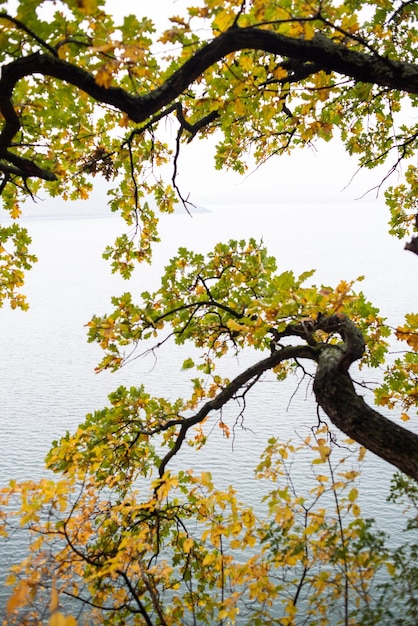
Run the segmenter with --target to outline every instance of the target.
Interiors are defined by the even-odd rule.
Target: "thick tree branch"
[[[340,355],[338,351],[329,346],[322,354],[318,364],[318,368],[314,383],[314,389],[317,401],[334,424],[347,435],[381,458],[395,466],[406,474],[418,481],[418,435],[413,433],[389,420],[367,405],[363,398],[356,393],[351,379],[347,372],[341,371],[338,366]]]
[[[106,88],[98,84],[92,74],[51,54],[37,53],[20,58],[3,67],[0,83],[0,111],[5,121],[0,137],[0,154],[2,158],[20,127],[20,122],[12,103],[13,90],[18,81],[25,77],[37,74],[53,77],[77,87],[99,102],[112,106],[129,116],[131,120],[137,123],[143,122],[177,99],[204,71],[218,62],[228,54],[245,49],[251,49],[299,60],[303,63],[313,63],[324,70],[337,72],[355,80],[379,85],[416,94],[418,93],[418,65],[391,60],[371,53],[353,50],[340,43],[336,43],[318,32],[313,39],[292,38],[270,31],[252,27],[242,28],[235,26],[204,46],[158,88],[146,94],[137,96],[117,87]]]
[[[405,249],[414,253],[418,255],[418,236],[414,236],[410,241],[405,244]]]
[[[380,457],[418,481],[418,435],[396,424],[368,406],[362,397],[357,394],[348,371],[350,364],[361,357],[364,350],[364,343],[360,332],[348,318],[333,316],[329,318],[324,318],[318,323],[318,328],[339,332],[345,343],[341,345],[322,344],[317,361],[318,365],[313,387],[318,403],[336,426],[347,435]]]
[[[18,156],[7,150],[0,158],[0,171],[10,174],[18,175],[25,179],[32,177],[40,178],[44,180],[51,181],[58,180],[55,174],[41,167],[29,160]],[[2,161],[3,158],[7,162]]]
[[[254,49],[317,64],[324,70],[337,72],[358,81],[376,84],[412,93],[418,94],[418,65],[400,62],[367,53],[352,50],[331,40],[319,33],[311,40],[292,38],[270,31],[254,28],[235,28],[230,29],[204,46],[158,88],[145,95],[134,96],[120,88],[114,87],[106,88],[97,84],[92,74],[72,64],[51,55],[38,53],[21,58],[4,67],[1,82],[1,93],[10,97],[16,83],[23,77],[37,73],[54,77],[80,88],[96,100],[114,106],[127,114],[135,122],[142,122],[172,102],[206,70],[228,54],[245,49]]]
[[[357,394],[348,370],[352,363],[361,358],[366,348],[362,334],[352,321],[341,315],[319,316],[316,320],[290,325],[280,336],[295,336],[309,341],[311,345],[285,346],[273,351],[271,355],[250,367],[234,379],[213,399],[205,403],[196,414],[187,419],[172,421],[164,425],[164,430],[175,425],[181,426],[174,445],[162,460],[159,469],[160,477],[164,474],[168,463],[179,451],[191,427],[201,422],[213,411],[219,410],[252,380],[286,360],[297,359],[308,359],[317,363],[313,386],[318,404],[340,430],[378,456],[396,467],[406,474],[418,481],[418,435],[396,424],[368,406],[362,397]],[[319,330],[332,334],[338,333],[344,341],[340,344],[316,343],[312,338],[314,333]]]

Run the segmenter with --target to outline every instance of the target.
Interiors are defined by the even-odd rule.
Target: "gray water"
[[[107,215],[49,215],[26,219],[40,263],[29,274],[25,290],[30,303],[29,312],[1,309],[0,412],[1,453],[0,460],[0,486],[6,485],[10,478],[21,480],[38,477],[45,473],[43,461],[52,440],[75,428],[86,414],[105,405],[107,394],[119,385],[145,385],[150,392],[160,395],[179,396],[187,387],[186,374],[180,370],[187,348],[164,349],[156,363],[152,357],[137,360],[116,374],[94,374],[94,368],[101,357],[100,348],[86,342],[86,324],[94,313],[110,312],[110,297],[129,289],[135,293],[154,288],[161,268],[181,244],[203,252],[216,242],[236,238],[261,237],[271,253],[276,256],[279,270],[292,269],[296,273],[316,268],[315,282],[333,285],[343,278],[349,280],[365,274],[366,278],[359,286],[393,326],[402,322],[404,312],[416,311],[416,257],[403,250],[402,244],[388,236],[382,205],[362,202],[352,204],[316,206],[310,204],[210,207],[211,211],[193,215],[177,214],[161,218],[162,243],[157,247],[153,266],[141,268],[135,275],[131,285],[112,275],[101,254],[104,248],[123,229],[119,218]],[[251,396],[246,414],[245,430],[240,430],[234,440],[223,440],[217,428],[212,435],[212,442],[203,453],[186,452],[177,462],[181,466],[209,470],[225,485],[233,478],[241,496],[251,504],[258,502],[260,485],[252,480],[253,470],[268,438],[273,435],[287,440],[297,433],[303,435],[317,421],[316,408],[309,383],[303,381],[296,394],[298,380],[292,378],[280,384],[267,375]],[[361,483],[361,502],[363,514],[380,519],[379,526],[397,536],[401,523],[397,510],[385,502],[392,468],[369,453]],[[229,359],[220,374],[232,375],[256,360],[250,352],[237,360]],[[14,559],[0,547],[0,566]]]

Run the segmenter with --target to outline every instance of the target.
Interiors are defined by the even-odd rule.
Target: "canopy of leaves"
[[[121,213],[129,225],[141,230],[139,238],[121,237],[107,252],[114,269],[129,277],[136,260],[150,259],[151,243],[157,239],[156,217],[148,202],[170,212],[177,198],[176,159],[182,142],[217,133],[216,166],[245,172],[249,156],[257,163],[317,140],[341,137],[349,153],[357,155],[360,166],[373,167],[388,160],[391,169],[414,154],[418,131],[409,110],[417,104],[418,76],[415,64],[416,2],[355,2],[247,1],[207,2],[171,19],[171,28],[159,34],[150,19],[128,15],[119,23],[106,13],[104,0],[46,3],[21,0],[13,13],[7,12],[7,1],[0,17],[0,62],[2,67],[0,112],[4,121],[0,137],[1,192],[5,208],[18,218],[21,200],[45,187],[50,195],[66,198],[86,198],[92,187],[92,177],[103,176],[110,184],[111,209]],[[403,183],[387,192],[395,234],[411,234],[415,212],[416,168],[411,165]],[[17,250],[24,252],[24,235],[14,231],[4,235]],[[171,146],[163,129],[171,118],[175,137]],[[16,263],[11,250],[3,261],[5,268]],[[163,166],[174,159],[172,181]],[[8,289],[21,287],[17,276]]]

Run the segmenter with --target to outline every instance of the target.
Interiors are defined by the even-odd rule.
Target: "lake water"
[[[63,215],[28,218],[26,222],[33,240],[33,250],[41,260],[28,276],[25,292],[32,308],[27,312],[0,310],[2,358],[0,362],[0,429],[2,446],[0,460],[0,485],[5,485],[12,478],[20,479],[35,478],[44,473],[43,460],[52,440],[75,428],[86,413],[104,406],[108,393],[119,385],[145,385],[153,394],[179,396],[187,385],[186,374],[180,371],[185,349],[164,349],[156,363],[152,357],[137,360],[116,374],[94,374],[94,368],[101,356],[99,348],[86,342],[86,323],[94,313],[101,314],[110,311],[110,296],[131,288],[134,294],[154,287],[160,270],[181,244],[203,252],[216,242],[236,238],[260,237],[277,259],[279,269],[293,269],[296,273],[317,268],[315,281],[333,285],[342,278],[350,280],[364,274],[367,278],[359,286],[393,325],[402,323],[403,314],[417,309],[416,279],[417,259],[387,233],[383,208],[380,204],[358,202],[336,206],[301,204],[212,207],[210,212],[164,216],[161,220],[162,243],[157,247],[154,264],[137,272],[130,286],[111,274],[100,252],[123,228],[117,217],[106,215]],[[250,397],[246,415],[246,430],[238,432],[233,444],[216,433],[204,454],[188,453],[177,462],[181,465],[210,470],[222,481],[233,479],[243,496],[251,501],[259,498],[259,486],[252,478],[252,471],[268,437],[275,435],[287,440],[296,432],[303,434],[317,419],[311,388],[304,381],[295,395],[298,381],[293,378],[279,384],[267,375]],[[385,502],[392,468],[369,453],[362,479],[361,504],[366,515],[379,518],[381,527],[396,535],[401,523],[396,510]],[[249,352],[238,360],[230,359],[225,364],[227,376],[236,373],[255,359]],[[14,558],[0,546],[0,567]],[[370,381],[378,374],[361,374]]]

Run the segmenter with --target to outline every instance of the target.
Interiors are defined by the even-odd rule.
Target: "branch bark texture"
[[[391,421],[373,409],[357,394],[348,370],[351,364],[361,356],[361,333],[348,318],[342,317],[331,322],[337,327],[345,343],[337,346],[326,344],[320,347],[317,359],[317,370],[314,381],[314,391],[318,403],[331,420],[340,430],[378,456],[396,467],[406,474],[418,481],[418,435]],[[331,326],[329,319],[321,326]]]
[[[52,77],[70,84],[80,89],[97,101],[114,107],[129,116],[132,121],[141,123],[174,101],[200,76],[209,68],[231,53],[246,49],[263,51],[283,57],[312,63],[326,71],[333,71],[358,81],[370,83],[418,95],[418,65],[399,62],[371,53],[353,50],[318,33],[310,40],[289,37],[270,31],[254,27],[242,28],[234,26],[205,45],[159,87],[142,95],[133,95],[120,88],[114,87],[107,88],[98,84],[91,73],[50,53],[37,53],[22,57],[4,67],[0,81],[0,111],[5,121],[0,137],[0,156],[4,158],[5,152],[19,129],[20,123],[12,102],[14,87],[22,78],[36,74]]]

